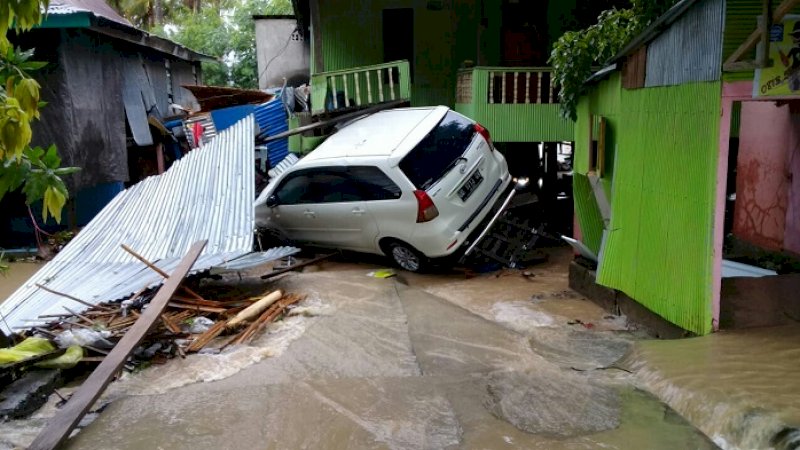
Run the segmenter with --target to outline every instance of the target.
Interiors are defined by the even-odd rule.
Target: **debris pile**
[[[188,287],[181,287],[182,291],[173,295],[157,323],[153,326],[133,353],[125,368],[131,370],[143,364],[160,364],[171,358],[205,350],[213,341],[216,351],[231,345],[247,344],[260,334],[268,324],[277,320],[294,305],[303,299],[301,295],[273,291],[261,296],[240,295],[222,300],[211,300],[204,298]],[[30,331],[52,338],[61,348],[78,345],[86,349],[86,355],[81,362],[100,362],[103,358],[136,322],[158,289],[152,289],[136,294],[118,303],[101,303],[81,313],[71,311],[67,308],[65,314],[47,315],[38,319],[50,321],[45,325],[35,327]]]

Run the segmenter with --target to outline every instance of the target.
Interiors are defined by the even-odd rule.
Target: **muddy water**
[[[516,270],[469,279],[456,275],[418,276],[403,274],[398,278],[379,280],[365,276],[374,266],[325,263],[321,271],[289,275],[271,286],[309,295],[298,315],[272,327],[252,345],[229,349],[221,354],[193,355],[125,378],[111,386],[101,403],[111,402],[98,418],[67,443],[70,449],[208,448],[365,448],[369,449],[444,448],[592,449],[597,448],[698,449],[715,448],[709,439],[658,398],[636,387],[636,378],[614,364],[643,337],[624,317],[614,317],[567,289],[564,259],[533,268],[526,277]],[[41,425],[55,410],[51,404],[30,420],[0,425],[0,448],[28,445]]]
[[[0,274],[0,303],[1,303],[32,276],[37,271],[44,265],[37,262],[12,262],[7,265],[9,265],[9,270],[4,274]]]
[[[636,343],[634,351],[622,363],[636,372],[637,383],[668,403],[721,446],[728,449],[779,448],[792,448],[790,442],[800,443],[800,376],[800,324],[785,327],[721,332],[710,336],[674,341],[645,341]]]

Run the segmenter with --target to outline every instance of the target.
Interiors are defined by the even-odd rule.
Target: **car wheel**
[[[391,243],[388,247],[388,252],[393,261],[402,269],[412,272],[420,272],[425,269],[427,261],[423,255],[411,246],[402,242],[396,242]]]

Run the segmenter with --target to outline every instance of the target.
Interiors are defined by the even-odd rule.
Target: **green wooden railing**
[[[545,142],[572,141],[574,137],[574,123],[562,118],[559,112],[558,93],[552,82],[552,67],[481,67],[459,70],[457,77],[456,96],[456,110],[476,120],[489,128],[494,140],[498,142]]]
[[[317,73],[311,76],[311,94],[312,112],[316,114],[343,110],[372,105],[395,100],[410,100],[411,93],[408,61],[404,60],[362,67]]]

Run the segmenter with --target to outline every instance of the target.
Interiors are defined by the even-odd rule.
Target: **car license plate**
[[[458,196],[462,201],[466,201],[471,195],[474,191],[477,186],[480,185],[483,180],[482,174],[477,169],[468,180],[464,184],[458,191]]]

